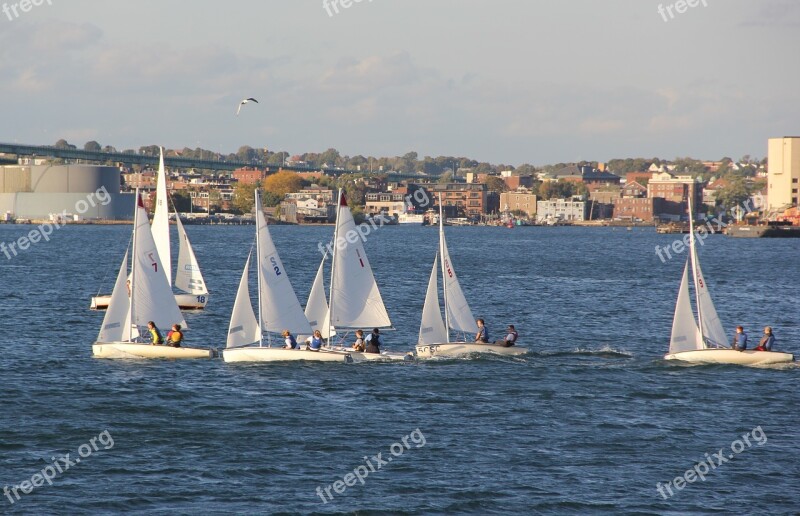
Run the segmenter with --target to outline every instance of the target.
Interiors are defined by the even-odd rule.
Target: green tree
[[[171,191],[169,194],[170,197],[175,210],[183,213],[192,211],[191,198],[188,192],[180,191]]]
[[[494,192],[502,193],[508,190],[507,186],[503,179],[497,176],[488,176],[485,181],[488,190]]]
[[[255,201],[255,186],[251,184],[242,183],[238,183],[234,186],[231,203],[234,209],[240,213],[245,214],[252,213]]]
[[[731,210],[743,204],[750,196],[750,191],[745,181],[740,178],[730,180],[730,183],[726,186],[721,188],[717,191],[716,200],[717,205],[726,210]]]
[[[448,170],[449,171],[445,172],[441,175],[437,181],[437,183],[442,184],[452,183],[454,179],[454,177],[453,172]]]

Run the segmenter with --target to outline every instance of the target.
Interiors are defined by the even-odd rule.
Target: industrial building
[[[0,166],[0,219],[6,220],[21,219],[51,219],[66,214],[67,220],[130,220],[133,215],[133,194],[120,194],[120,171],[117,167],[88,165],[46,165],[20,165]]]

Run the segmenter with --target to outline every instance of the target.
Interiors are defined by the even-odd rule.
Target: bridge
[[[50,146],[44,146],[4,143],[0,143],[0,153],[13,154],[18,156],[45,157],[93,162],[122,164],[127,165],[146,165],[156,168],[159,162],[159,156],[135,153],[90,151]],[[268,173],[273,173],[279,170],[288,170],[298,172],[321,172],[327,175],[337,177],[345,174],[360,173],[364,172],[339,168],[324,167],[275,165],[267,164],[260,160],[249,162],[230,160],[212,160],[174,156],[164,156],[165,166],[182,169],[188,169],[192,168],[204,170],[221,171],[232,171],[240,168],[253,167],[264,170]],[[428,177],[391,171],[386,173],[390,181],[397,181],[407,179],[436,179],[436,177]]]

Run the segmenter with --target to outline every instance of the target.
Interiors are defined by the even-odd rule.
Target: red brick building
[[[257,169],[244,168],[235,170],[232,174],[232,178],[238,182],[242,184],[256,184],[261,182],[265,177],[265,172]]]

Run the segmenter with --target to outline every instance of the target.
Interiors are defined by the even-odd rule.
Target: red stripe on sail
[[[357,253],[361,267],[364,268],[364,264],[363,260],[360,255],[360,253],[357,249]]]
[[[346,207],[348,206],[346,201],[345,194],[342,192],[340,196],[340,206],[342,207]]]
[[[142,198],[141,194],[139,194],[138,197],[137,201],[138,207],[145,208]]]

